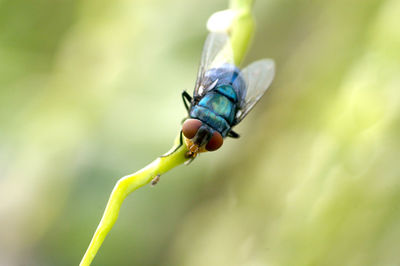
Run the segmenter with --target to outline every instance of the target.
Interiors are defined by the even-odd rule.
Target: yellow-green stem
[[[236,12],[236,15],[232,25],[230,35],[232,46],[234,53],[234,60],[236,65],[240,65],[244,58],[253,35],[254,31],[255,24],[253,16],[251,10],[252,10],[253,2],[252,0],[230,0],[230,9]]]
[[[86,252],[80,264],[82,266],[90,265],[107,235],[117,220],[120,208],[124,200],[130,193],[143,186],[151,182],[157,175],[161,175],[173,168],[183,163],[187,160],[186,154],[188,150],[184,143],[174,152],[167,156],[163,156],[158,158],[147,166],[135,173],[124,177],[119,180],[115,186],[108,201],[105,211]],[[253,0],[232,0],[230,3],[230,9],[234,11],[236,15],[232,23],[229,34],[231,38],[234,54],[235,64],[239,65],[242,62],[254,31],[254,21],[251,12]],[[174,150],[178,141],[176,141],[175,146],[170,150]],[[177,138],[179,141],[180,134]]]
[[[161,175],[173,168],[185,162],[188,159],[184,156],[188,150],[184,144],[180,148],[173,153],[167,156],[158,158],[144,168],[130,175],[125,176],[118,181],[113,190],[107,204],[106,209],[88,248],[80,264],[81,265],[90,265],[106,236],[116,221],[117,220],[120,208],[124,200],[130,193],[152,181],[157,175]]]

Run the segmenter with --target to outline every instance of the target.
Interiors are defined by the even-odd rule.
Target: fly
[[[186,144],[189,150],[188,157],[194,158],[200,152],[217,150],[222,146],[224,137],[238,138],[239,136],[232,128],[243,120],[243,119],[261,98],[269,87],[274,77],[275,68],[273,60],[269,59],[265,59],[254,62],[242,70],[235,66],[233,58],[233,52],[228,34],[220,33],[210,33],[206,41],[204,46],[197,78],[192,98],[185,90],[182,94],[183,101],[188,113],[188,119],[185,120],[182,126],[182,132],[185,137]]]

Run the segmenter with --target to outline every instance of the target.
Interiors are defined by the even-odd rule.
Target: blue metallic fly
[[[273,79],[275,67],[273,61],[269,59],[265,59],[254,62],[242,70],[235,66],[233,58],[233,52],[228,34],[220,33],[210,33],[204,45],[200,66],[194,92],[192,98],[185,90],[182,94],[183,101],[190,117],[182,124],[182,132],[185,137],[186,144],[189,150],[188,156],[193,158],[200,152],[217,150],[223,144],[223,138],[227,137],[238,138],[238,134],[231,129],[242,120],[261,98],[270,85]]]

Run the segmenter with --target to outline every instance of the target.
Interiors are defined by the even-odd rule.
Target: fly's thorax
[[[222,85],[209,92],[202,98],[200,100],[197,105],[193,106],[190,112],[190,116],[193,118],[196,118],[208,125],[218,132],[224,137],[228,134],[233,124],[235,119],[236,113],[238,109],[236,101],[237,100],[237,96],[232,86],[228,85]]]
[[[223,118],[231,125],[234,119],[236,111],[236,104],[233,102],[228,98],[217,91],[216,92],[212,92],[208,94],[203,98],[199,101],[198,105],[200,106],[208,109],[217,115],[222,117]]]
[[[190,117],[193,118],[197,119],[204,123],[208,125],[213,129],[219,132],[222,136],[222,137],[226,137],[231,128],[231,126],[224,117],[215,113],[212,109],[213,108],[205,107],[200,105],[196,105],[191,109],[190,113]]]

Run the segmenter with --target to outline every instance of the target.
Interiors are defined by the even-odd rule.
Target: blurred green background
[[[330,1],[294,0],[259,0],[255,5],[257,31],[245,63],[262,58],[274,58],[277,65],[276,79],[267,94],[248,117],[236,129],[243,137],[238,140],[227,140],[219,152],[203,154],[189,166],[181,166],[163,176],[156,187],[147,186],[133,193],[123,204],[119,219],[94,260],[94,265],[244,265],[253,266],[272,265],[400,265],[400,0],[348,0]],[[99,221],[110,193],[118,178],[139,169],[170,148],[185,112],[180,96],[182,89],[192,91],[206,31],[206,22],[211,13],[227,8],[227,0],[184,1],[180,0],[122,0],[108,1],[38,0],[34,1],[0,0],[0,265],[78,265]]]

